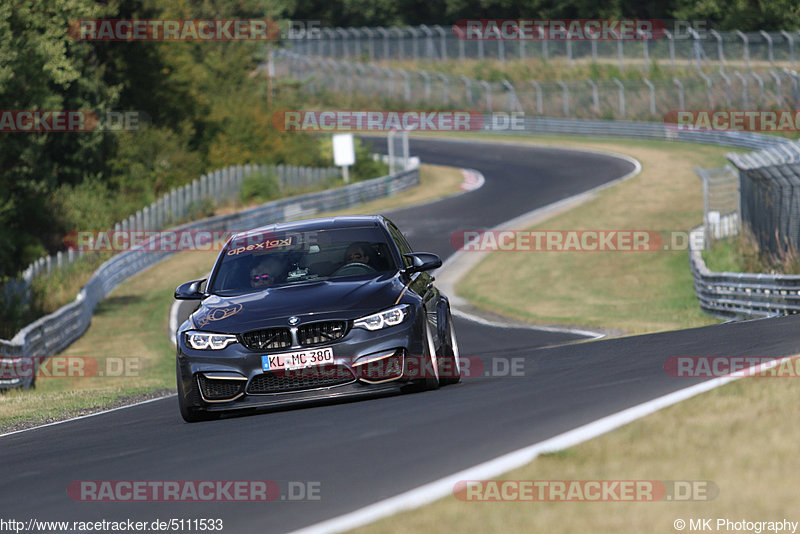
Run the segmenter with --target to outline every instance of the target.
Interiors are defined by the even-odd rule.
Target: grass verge
[[[86,371],[80,373],[60,372],[71,376],[38,376],[36,389],[26,391],[13,390],[0,393],[0,432],[6,432],[85,414],[173,392],[175,388],[174,348],[167,336],[169,311],[175,287],[181,282],[205,276],[216,258],[215,251],[192,251],[174,255],[124,282],[98,305],[89,328],[83,336],[60,354],[59,361],[76,362]],[[460,171],[453,168],[423,165],[420,173],[421,185],[391,197],[360,205],[337,213],[374,213],[447,196],[458,192],[462,177]]]
[[[614,329],[634,333],[676,329],[711,324],[716,321],[700,312],[693,289],[686,250],[660,250],[651,252],[560,252],[516,253],[500,252],[491,254],[457,284],[457,292],[477,307],[518,319],[545,324],[561,324]],[[702,220],[702,192],[700,182],[692,170],[694,166],[717,167],[724,165],[724,154],[730,150],[722,147],[655,141],[630,140],[608,141],[568,138],[524,138],[510,137],[490,137],[497,140],[593,149],[625,154],[635,158],[642,164],[642,172],[633,178],[602,191],[593,200],[526,230],[649,230],[662,232],[686,232]]]
[[[689,520],[727,518],[735,521],[797,519],[786,514],[795,507],[797,493],[787,477],[800,431],[789,422],[797,418],[792,410],[796,393],[793,381],[750,378],[734,382],[665,409],[570,449],[542,456],[527,465],[496,478],[503,480],[707,480],[719,487],[719,495],[711,501],[674,502],[464,502],[451,495],[423,507],[370,524],[353,532],[387,533],[400,531],[449,532],[676,532],[675,521],[681,518],[689,529]],[[477,295],[492,309],[533,320],[561,320],[623,327],[629,330],[667,328],[712,322],[696,309],[685,251],[639,254],[537,254],[535,262],[524,254],[493,254],[461,282],[466,296]],[[642,174],[602,192],[595,200],[551,220],[536,229],[621,228],[688,229],[702,219],[700,184],[690,168],[720,166],[725,148],[635,141],[610,144],[590,139],[547,139],[548,144],[589,147],[625,153],[637,158],[644,165]],[[489,287],[494,277],[489,275],[502,265],[514,294],[500,284]],[[520,284],[537,297],[520,299]],[[572,308],[587,305],[585,313]],[[685,318],[671,317],[685,310]],[[529,300],[542,301],[528,307]],[[718,254],[730,256],[730,250]]]
[[[800,426],[790,422],[797,419],[795,407],[796,391],[795,381],[754,377],[742,379],[667,408],[604,435],[563,451],[538,457],[534,462],[496,478],[504,480],[608,480],[711,481],[720,491],[714,500],[683,502],[465,502],[449,496],[426,506],[370,524],[352,532],[378,534],[398,532],[562,532],[566,533],[605,532],[677,532],[673,525],[678,518],[684,520],[688,532],[690,519],[711,518],[714,526],[718,517],[735,521],[799,520],[796,513],[796,487],[791,481],[791,466],[795,465],[796,443],[800,436]]]

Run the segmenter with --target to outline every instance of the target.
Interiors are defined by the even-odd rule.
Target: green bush
[[[259,202],[264,202],[281,197],[281,189],[279,180],[275,173],[271,170],[259,170],[251,173],[243,179],[241,193],[241,199],[244,203]]]

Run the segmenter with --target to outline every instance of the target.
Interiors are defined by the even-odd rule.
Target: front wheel
[[[425,325],[424,356],[423,361],[420,366],[420,372],[424,373],[424,377],[422,381],[423,388],[426,390],[433,390],[438,388],[440,383],[439,372],[439,364],[437,355],[429,325],[426,320]]]
[[[439,383],[442,385],[454,384],[459,382],[461,378],[460,357],[458,345],[454,328],[452,316],[448,308],[446,319],[446,336],[442,348],[442,356],[440,359]]]

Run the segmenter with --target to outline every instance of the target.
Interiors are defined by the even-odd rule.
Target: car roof
[[[287,232],[300,232],[326,230],[344,228],[366,227],[373,226],[383,226],[387,223],[385,217],[378,215],[350,215],[346,216],[326,217],[271,224],[255,228],[242,233],[249,234]]]

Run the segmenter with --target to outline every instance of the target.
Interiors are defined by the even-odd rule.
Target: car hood
[[[336,319],[352,319],[390,307],[395,303],[403,288],[403,284],[397,274],[369,278],[351,277],[281,286],[251,293],[228,297],[213,295],[205,299],[200,307],[190,316],[196,328],[223,333],[237,333],[272,326],[288,326],[288,317],[297,316],[301,324],[319,320]]]

